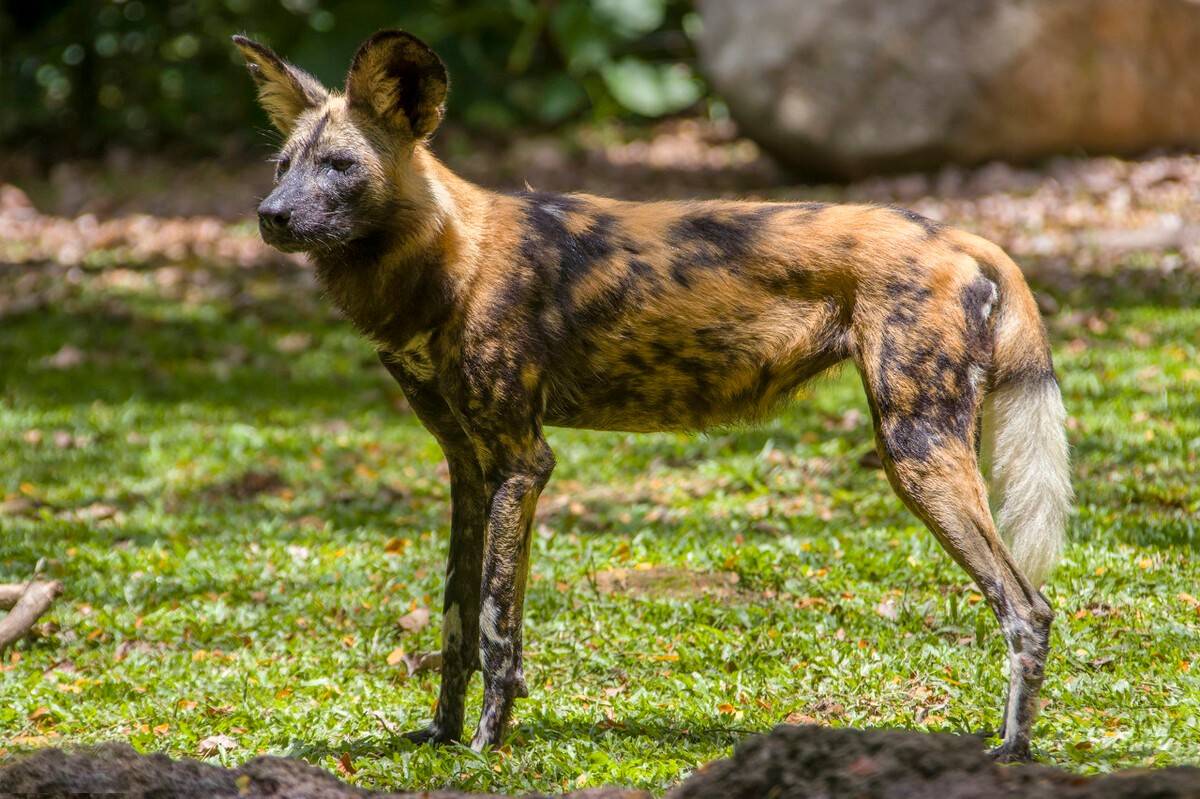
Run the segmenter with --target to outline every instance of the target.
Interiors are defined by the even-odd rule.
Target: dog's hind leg
[[[1010,676],[1001,746],[992,753],[1000,760],[1022,760],[1030,757],[1030,729],[1037,712],[1053,613],[1046,599],[1018,568],[992,522],[984,480],[978,468],[975,440],[985,377],[990,366],[990,337],[975,334],[932,296],[917,289],[888,319],[888,324],[873,328],[885,334],[859,336],[856,360],[864,380],[874,420],[878,448],[892,486],[908,507],[924,521],[948,552],[975,581],[998,620],[1008,646]]]
[[[884,464],[894,488],[909,507],[928,525],[948,552],[976,582],[998,620],[1008,646],[1010,675],[1001,745],[993,754],[1000,760],[1024,760],[1030,757],[1030,729],[1038,709],[1038,696],[1048,652],[1050,627],[1053,613],[1046,600],[1017,569],[994,526],[986,500],[986,492],[972,449],[956,445],[932,450],[928,461],[914,462],[891,445],[881,442]],[[890,422],[881,420],[885,430]]]

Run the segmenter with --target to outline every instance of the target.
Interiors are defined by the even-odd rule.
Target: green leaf
[[[695,103],[703,93],[703,85],[686,64],[650,64],[631,58],[603,66],[602,75],[607,87],[617,101],[624,107],[644,116],[655,117],[677,112]]]
[[[553,124],[563,121],[584,106],[587,100],[587,95],[577,81],[568,75],[560,73],[545,79],[531,78],[516,80],[511,82],[508,89],[508,96],[512,103],[535,117],[543,124]]]
[[[569,70],[576,75],[595,70],[609,60],[614,33],[593,11],[589,3],[573,0],[560,5],[555,11],[551,20],[551,30]]]
[[[610,24],[613,30],[629,38],[636,38],[658,29],[664,22],[666,10],[666,0],[594,0],[594,8],[597,15]]]

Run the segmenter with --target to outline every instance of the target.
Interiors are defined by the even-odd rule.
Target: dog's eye
[[[290,158],[283,157],[277,161],[276,176],[277,177],[281,176],[287,172],[291,164]]]
[[[352,159],[344,157],[331,157],[326,160],[328,167],[337,172],[346,172],[352,168],[355,162]]]

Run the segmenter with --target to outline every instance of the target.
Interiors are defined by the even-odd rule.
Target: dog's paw
[[[457,741],[459,736],[444,730],[439,726],[433,723],[421,729],[403,733],[401,737],[415,744],[445,744]]]
[[[989,755],[995,762],[1005,764],[1030,762],[1032,758],[1028,742],[1005,742],[990,751]]]

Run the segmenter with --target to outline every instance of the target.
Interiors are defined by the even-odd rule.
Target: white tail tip
[[[1000,501],[997,524],[1016,565],[1034,587],[1041,587],[1062,552],[1067,521],[1073,500],[1065,426],[1066,416],[1058,384],[1050,379],[1040,381],[1016,382],[998,388],[988,396],[985,414],[985,440],[991,455],[991,478],[994,492]]]

